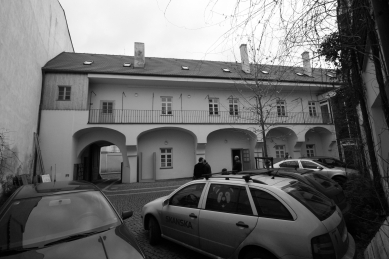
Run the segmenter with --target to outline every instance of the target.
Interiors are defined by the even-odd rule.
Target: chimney
[[[248,74],[250,73],[250,65],[248,55],[247,48],[247,44],[241,44],[240,48],[241,60],[242,71],[243,71]]]
[[[308,51],[304,51],[301,55],[302,55],[303,63],[303,68],[304,74],[309,76],[312,77],[312,70],[309,56],[309,52]]]
[[[136,42],[134,44],[134,68],[144,68],[145,66],[145,50],[144,43]]]

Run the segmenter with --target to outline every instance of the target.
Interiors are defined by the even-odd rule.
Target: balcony
[[[259,116],[254,111],[240,111],[237,113],[226,111],[218,111],[213,114],[206,110],[175,110],[171,111],[151,110],[111,110],[91,109],[89,112],[89,124],[258,124],[259,120]],[[332,118],[331,114],[325,113],[318,113],[314,114],[298,112],[289,112],[283,115],[271,112],[266,115],[265,124],[333,124]]]

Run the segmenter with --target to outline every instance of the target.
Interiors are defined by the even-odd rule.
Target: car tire
[[[331,179],[338,183],[341,187],[343,187],[347,181],[347,178],[346,178],[342,176],[335,176]]]
[[[266,251],[259,249],[249,249],[244,255],[242,259],[277,259],[273,255]]]
[[[157,221],[154,217],[151,217],[149,220],[149,231],[148,236],[150,245],[152,245],[153,246],[158,244],[161,238],[161,232],[160,227]]]

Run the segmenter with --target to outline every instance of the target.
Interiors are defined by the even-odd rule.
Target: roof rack
[[[201,175],[207,180],[209,180],[209,178],[217,179],[221,179],[230,180],[230,176],[227,175],[223,176],[218,176],[216,177],[211,175],[219,174],[221,173],[211,173],[213,174],[209,174]],[[253,180],[249,174],[247,175],[242,175],[242,178],[235,178],[235,177],[232,179],[243,179],[246,181],[244,182],[249,182],[250,180],[255,183],[259,183],[262,184],[267,185],[267,184],[259,180],[254,179]],[[226,171],[229,172],[236,172],[232,175],[236,175],[235,173],[238,171]],[[225,173],[227,172],[222,172]]]

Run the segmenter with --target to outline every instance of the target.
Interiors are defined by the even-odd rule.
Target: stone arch
[[[189,130],[178,127],[160,127],[145,131],[138,135],[137,140],[137,153],[139,164],[138,177],[139,181],[153,181],[163,179],[169,179],[191,177],[193,174],[193,167],[195,163],[195,154],[197,142],[197,138],[195,134]],[[164,154],[161,154],[167,150],[171,150],[170,158],[171,166],[167,162]]]
[[[298,158],[300,155],[300,151],[299,147],[300,147],[297,134],[292,129],[285,127],[274,127],[267,132],[266,136],[268,155],[274,158],[274,162],[280,161],[285,157],[286,153],[293,158]],[[283,152],[279,149],[276,150],[277,146],[282,146],[284,150]]]
[[[305,144],[302,148],[302,152],[306,157],[307,153],[307,145],[314,145],[314,154],[320,156],[336,156],[337,158],[336,137],[335,132],[332,132],[326,128],[318,126],[317,127],[313,127],[306,131],[305,136]]]
[[[90,164],[90,168],[84,164],[86,170],[90,170],[83,175],[88,179],[85,180],[96,180],[96,170],[100,170],[100,161],[97,157],[97,152],[100,156],[100,148],[106,146],[112,145],[116,145],[119,149],[122,155],[123,167],[123,173],[122,182],[129,182],[130,176],[130,167],[129,162],[127,156],[126,139],[124,135],[120,132],[112,129],[101,127],[92,127],[79,130],[73,134],[73,138],[74,160],[78,163],[85,164],[85,160]],[[96,169],[97,159],[98,161],[98,169]]]

